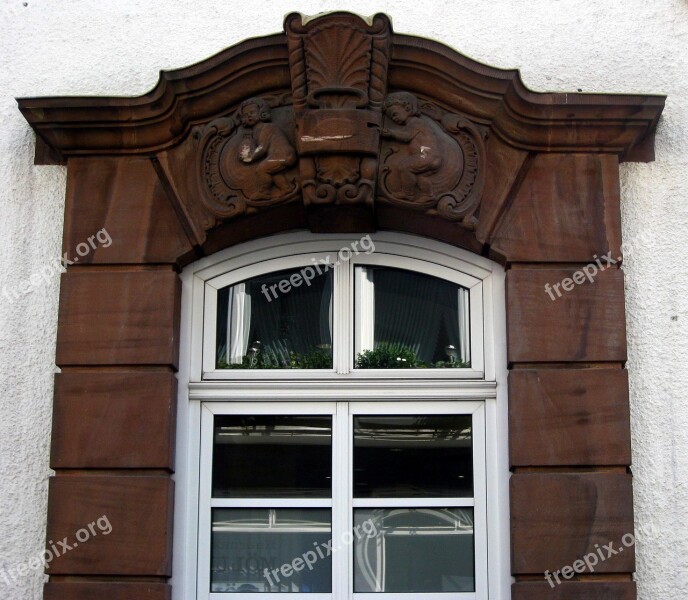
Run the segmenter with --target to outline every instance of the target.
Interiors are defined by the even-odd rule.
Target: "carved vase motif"
[[[297,148],[299,153],[301,181],[305,205],[340,204],[364,204],[372,207],[375,192],[382,102],[386,90],[391,30],[389,21],[384,15],[377,15],[369,22],[349,14],[334,14],[325,19],[305,22],[300,14],[287,16],[284,27],[287,35],[297,133]]]

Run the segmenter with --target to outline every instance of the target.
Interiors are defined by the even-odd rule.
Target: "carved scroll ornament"
[[[450,220],[460,221],[469,228],[473,228],[476,222],[475,213],[480,201],[484,178],[484,133],[468,120],[458,115],[444,113],[437,107],[429,103],[421,104],[415,96],[407,92],[396,92],[387,96],[384,105],[385,117],[379,179],[379,195],[383,201],[413,209],[433,213]]]
[[[234,116],[216,119],[207,125],[200,136],[200,176],[202,191],[202,200],[211,213],[220,218],[229,218],[262,206],[269,206],[297,198],[299,190],[295,169],[297,158],[293,143],[293,116],[289,107],[277,107],[280,99],[250,98],[243,102]]]
[[[470,229],[475,227],[485,174],[485,128],[402,90],[387,94],[387,74],[391,42],[391,26],[386,16],[378,15],[368,22],[352,14],[337,13],[306,21],[301,15],[289,15],[285,21],[292,93],[245,99],[230,116],[218,118],[195,131],[199,158],[198,175],[203,205],[216,219],[223,220],[282,203],[302,201],[311,228],[323,231],[333,219],[350,217],[341,210],[356,211],[355,227],[375,228],[374,201],[381,202],[452,221]]]

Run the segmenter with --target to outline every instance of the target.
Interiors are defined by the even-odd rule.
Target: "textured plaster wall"
[[[51,419],[51,403],[59,280],[55,273],[39,286],[31,285],[31,277],[59,258],[64,204],[65,168],[32,166],[33,135],[17,110],[13,97],[33,95],[136,95],[149,90],[157,80],[157,71],[189,65],[245,38],[280,31],[283,14],[296,10],[309,14],[341,8],[367,15],[383,10],[392,16],[396,31],[435,38],[480,61],[505,68],[519,67],[527,86],[540,91],[662,92],[670,96],[658,131],[656,163],[622,165],[623,226],[627,249],[626,278],[632,417],[639,593],[641,600],[671,600],[688,597],[688,366],[688,282],[684,254],[688,241],[688,8],[687,0],[566,0],[417,2],[413,0],[390,2],[351,1],[345,4],[295,0],[255,0],[251,3],[124,0],[2,0],[0,7],[0,369],[0,569],[15,569],[43,549]],[[0,598],[38,600],[44,575],[37,569],[8,582],[0,570]]]

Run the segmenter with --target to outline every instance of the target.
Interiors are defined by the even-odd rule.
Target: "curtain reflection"
[[[469,320],[469,290],[454,283],[435,277],[412,271],[383,267],[359,266],[355,277],[359,307],[356,352],[372,351],[362,360],[357,356],[358,368],[437,367],[465,367],[470,365]],[[398,355],[407,365],[388,364],[385,358],[388,353],[394,356]]]
[[[279,284],[300,272],[300,268],[261,276],[218,290],[216,367],[224,368],[332,368],[332,276],[330,271],[316,276],[306,284],[291,288],[286,292],[279,291]]]
[[[375,343],[402,344],[411,348],[422,361],[429,364],[441,360],[448,360],[444,349],[448,345],[459,346],[458,321],[458,295],[456,291],[457,286],[443,280],[412,272],[395,269],[375,269],[373,277],[375,289]]]

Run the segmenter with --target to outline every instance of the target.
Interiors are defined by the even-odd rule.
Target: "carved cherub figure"
[[[252,165],[258,194],[269,198],[274,193],[272,188],[277,188],[279,194],[289,193],[293,187],[285,175],[285,171],[294,165],[297,159],[295,151],[286,137],[277,125],[270,122],[271,118],[270,109],[266,101],[261,98],[252,98],[243,102],[240,108],[241,127],[238,132],[241,139],[238,148],[238,158],[243,164]]]
[[[434,130],[420,118],[420,112],[417,98],[413,94],[406,92],[396,92],[387,96],[384,105],[385,113],[400,129],[382,129],[382,136],[407,145],[407,156],[398,162],[396,169],[401,185],[401,190],[396,195],[404,199],[414,199],[418,192],[425,197],[433,195],[433,188],[430,177],[440,169],[443,163],[440,144]]]

